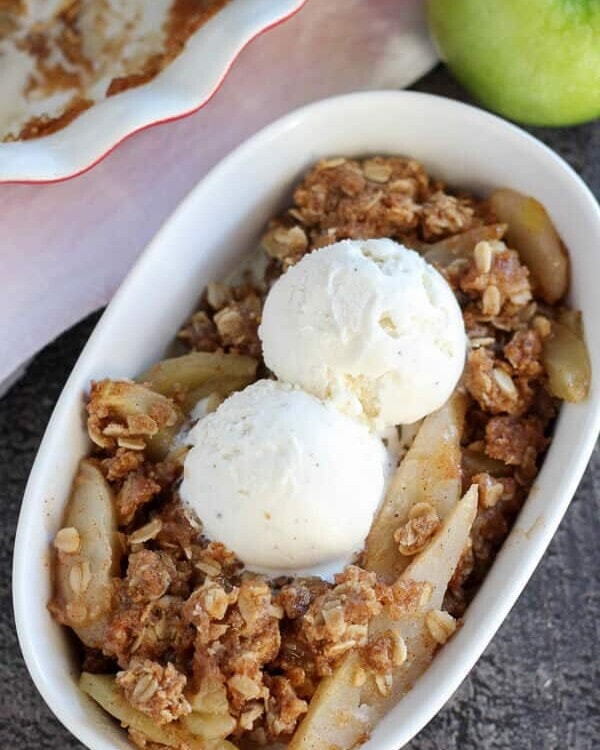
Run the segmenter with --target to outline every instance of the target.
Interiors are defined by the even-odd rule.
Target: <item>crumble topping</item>
[[[90,437],[95,444],[105,449],[117,446],[135,451],[145,449],[148,440],[156,435],[160,428],[174,426],[178,420],[179,414],[172,400],[141,385],[128,381],[118,381],[105,380],[92,383],[87,409],[88,413],[88,430]]]
[[[407,238],[419,238],[428,242],[468,228],[476,221],[472,198],[447,195],[440,182],[431,181],[420,163],[401,157],[373,157],[362,161],[340,158],[321,160],[307,175],[294,194],[294,205],[285,216],[272,221],[263,241],[267,253],[285,267],[297,261],[306,251],[344,239],[356,239],[388,237],[411,246]]]
[[[292,734],[302,716],[308,710],[308,703],[298,697],[290,680],[284,677],[268,677],[269,696],[266,707],[266,732],[268,736],[275,737],[288,736]]]
[[[406,661],[407,655],[407,649],[406,644],[400,634],[390,629],[371,637],[362,652],[364,666],[369,670],[379,675],[391,675],[395,668],[402,665]]]
[[[438,644],[443,645],[451,636],[455,632],[457,625],[455,618],[447,612],[440,610],[430,610],[426,616],[426,622],[429,632],[432,637]]]
[[[503,312],[509,315],[525,305],[531,300],[532,296],[528,269],[520,263],[518,253],[510,249],[501,241],[478,243],[479,253],[474,253],[473,259],[460,281],[460,287],[462,291],[477,302],[482,314],[493,318],[498,316]],[[481,244],[490,252],[489,270],[487,260],[482,260]]]
[[[408,521],[394,532],[394,539],[398,545],[400,552],[406,556],[411,556],[416,554],[427,546],[433,536],[441,526],[441,522],[434,508],[428,503],[418,503],[410,510]]]
[[[536,473],[535,461],[538,455],[547,445],[548,441],[544,434],[543,423],[537,416],[529,416],[521,419],[509,416],[492,417],[486,426],[485,440],[487,454],[502,461],[508,465],[518,466],[531,472]]]
[[[192,350],[212,352],[221,351],[249,355],[257,359],[262,358],[262,351],[258,333],[266,290],[258,286],[246,283],[238,286],[221,288],[210,285],[203,298],[202,309],[192,315],[187,325],[177,334]]]
[[[184,696],[183,691],[187,682],[187,678],[169,663],[164,667],[155,661],[147,660],[134,660],[127,669],[117,673],[116,682],[131,705],[151,718],[159,724],[169,723],[191,712],[191,706]]]
[[[333,664],[345,653],[351,649],[365,645],[367,640],[369,620],[382,610],[376,575],[355,566],[348,566],[343,573],[336,575],[334,587],[316,597],[311,603],[303,617],[300,635],[306,642],[315,659],[316,672],[320,675],[331,674]]]
[[[533,397],[533,393],[529,386],[529,380],[519,375],[512,368],[508,362],[497,359],[490,350],[484,347],[480,347],[468,353],[465,375],[465,384],[469,392],[483,410],[492,414],[522,414],[530,404]]]

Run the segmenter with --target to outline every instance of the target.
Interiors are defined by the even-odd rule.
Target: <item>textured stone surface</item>
[[[597,706],[600,683],[600,551],[597,540],[600,536],[600,452],[597,448],[578,492],[556,536],[537,571],[510,616],[474,670],[442,712],[410,744],[410,750],[592,750],[600,747],[600,713]],[[0,747],[15,750],[75,750],[82,747],[51,715],[31,683],[17,646],[10,597],[10,574],[13,540],[19,507],[27,476],[48,418],[73,363],[97,320],[97,314],[81,323],[44,350],[33,362],[26,375],[0,402],[0,491],[3,523],[0,532]],[[535,129],[534,133],[565,157],[584,178],[596,195],[600,195],[600,122],[571,129]],[[415,88],[465,100],[464,92],[441,70],[436,70]]]

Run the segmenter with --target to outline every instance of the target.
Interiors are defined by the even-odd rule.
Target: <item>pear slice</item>
[[[388,709],[410,690],[414,683],[428,667],[438,645],[429,632],[426,622],[427,611],[440,608],[449,581],[457,566],[468,539],[477,510],[478,495],[477,488],[474,484],[448,514],[444,523],[425,550],[415,557],[399,580],[425,582],[431,586],[431,595],[417,610],[406,615],[399,620],[393,620],[386,611],[370,620],[369,633],[373,634],[391,629],[400,634],[406,643],[408,655],[404,664],[394,671],[389,692],[385,696],[381,694],[373,678],[369,676],[362,686],[356,676],[360,671],[360,658],[357,652],[348,653],[332,676],[322,682],[311,700],[308,711],[289,745],[289,750],[350,750],[365,740],[375,724]]]
[[[394,531],[407,522],[411,508],[417,503],[426,502],[432,505],[440,519],[444,519],[457,503],[461,490],[461,460],[460,441],[463,429],[466,401],[462,393],[457,390],[445,405],[425,418],[411,446],[391,480],[384,500],[374,520],[366,542],[364,567],[391,581],[395,580],[410,563],[410,558],[401,554],[393,537]]]
[[[230,742],[220,739],[208,740],[192,736],[179,721],[164,725],[160,725],[150,718],[130,705],[119,690],[112,675],[94,674],[83,672],[80,678],[79,686],[82,691],[98,703],[105,711],[118,720],[124,727],[133,729],[152,742],[160,744],[178,750],[236,750],[235,746]]]
[[[499,189],[490,196],[490,206],[499,220],[507,224],[506,243],[517,251],[522,261],[529,269],[535,291],[546,303],[553,304],[560,300],[567,292],[569,280],[569,256],[550,218],[542,204],[533,198],[510,189]]]
[[[543,342],[543,360],[548,376],[548,386],[552,395],[572,403],[576,403],[585,399],[589,391],[591,376],[591,369],[588,351],[582,338],[565,325],[555,321],[552,324],[552,334]]]
[[[420,609],[397,620],[392,620],[386,612],[372,620],[369,627],[369,635],[386,630],[396,631],[404,640],[407,648],[407,660],[394,671],[391,689],[387,696],[381,697],[372,677],[366,682],[361,695],[361,701],[371,707],[371,721],[376,721],[406,694],[429,665],[438,646],[437,642],[432,638],[426,623],[427,612],[441,609],[445,592],[468,541],[471,528],[477,512],[478,490],[476,485],[472,485],[455,507],[425,550],[416,556],[401,576],[401,580],[427,583],[432,587],[429,599]]]
[[[182,356],[163,360],[142,373],[136,380],[149,386],[155,391],[167,397],[172,397],[183,392],[187,394],[183,401],[182,407],[184,412],[189,411],[199,399],[215,391],[226,395],[249,384],[255,379],[257,364],[256,360],[249,356],[227,353],[191,352]]]
[[[288,746],[289,750],[346,750],[362,743],[367,738],[370,726],[367,715],[360,711],[361,693],[360,681],[355,678],[360,669],[360,660],[357,652],[350,652],[344,658],[332,675],[322,680],[311,700],[308,711]]]
[[[121,555],[113,493],[98,467],[88,459],[81,461],[64,517],[64,525],[55,538],[57,553],[55,563],[55,593],[51,608],[58,613],[61,621],[73,628],[82,642],[88,647],[101,648],[104,643],[104,626],[112,606],[113,588],[113,577],[118,575]],[[68,535],[73,540],[70,547],[60,542]]]

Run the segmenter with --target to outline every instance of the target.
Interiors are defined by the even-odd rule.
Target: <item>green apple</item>
[[[427,0],[431,32],[443,58],[460,82],[484,105],[507,117],[524,123],[542,125],[566,125],[580,123],[600,116],[600,0]]]

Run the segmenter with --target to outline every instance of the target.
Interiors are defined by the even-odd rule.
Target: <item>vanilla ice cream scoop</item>
[[[387,456],[381,441],[362,424],[296,387],[275,381],[262,380],[231,396],[213,413],[200,420],[190,433],[192,447],[185,459],[181,498],[203,522],[207,535],[224,543],[251,569],[275,575],[297,573],[323,574],[334,563],[338,571],[363,545],[374,514],[382,498],[388,469]]]
[[[375,428],[414,422],[443,405],[455,387],[464,367],[466,340],[462,314],[454,294],[444,278],[417,253],[388,239],[366,240],[346,240],[317,250],[305,256],[276,281],[267,297],[259,330],[265,363],[281,380],[298,385],[322,399],[331,399],[343,412],[365,419]]]

